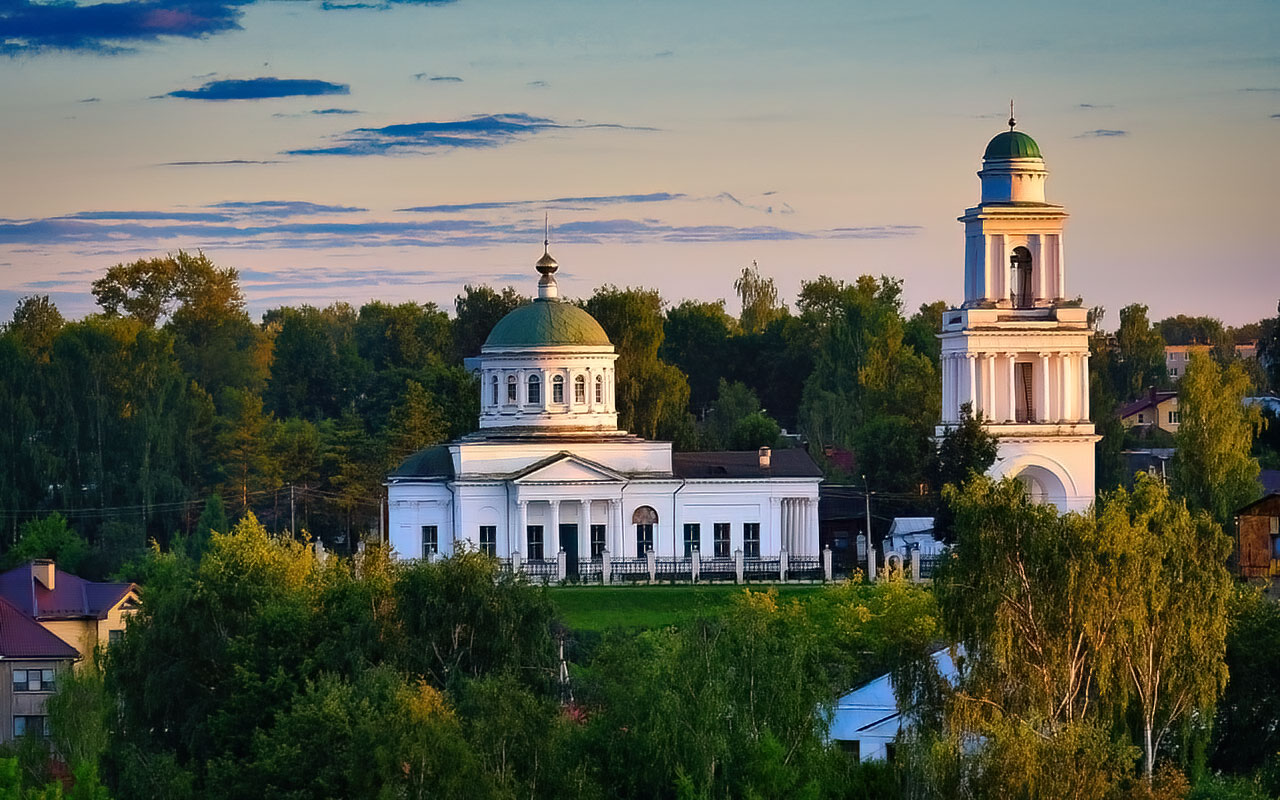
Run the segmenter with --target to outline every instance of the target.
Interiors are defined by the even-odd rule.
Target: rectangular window
[[[27,670],[13,670],[13,692],[54,692],[54,669],[29,669]]]
[[[757,521],[743,524],[743,544],[744,556],[748,558],[760,558],[760,525]]]
[[[730,554],[730,523],[714,523],[713,528],[713,534],[714,556],[717,558],[728,558]]]
[[[543,526],[539,525],[527,525],[528,559],[540,561],[544,559],[544,545]]]
[[[421,527],[422,541],[422,556],[434,555],[438,553],[438,527],[434,525],[424,525]]]
[[[506,399],[508,404],[515,404],[517,401],[517,381],[514,375],[507,378],[507,386]]]
[[[1270,533],[1274,535],[1280,535],[1280,516],[1269,516]]]
[[[1138,417],[1138,423],[1140,424],[1144,424],[1145,422],[1145,418],[1144,420],[1145,415],[1139,412]]]
[[[595,380],[595,404],[603,404],[603,377],[597,376]]]
[[[123,639],[124,631],[123,629],[114,629],[108,631],[108,646],[112,647],[118,644]]]
[[[564,381],[562,376],[557,375],[553,378],[552,385],[552,403],[561,404],[565,403],[564,385]]]
[[[596,559],[601,558],[606,546],[606,526],[601,524],[594,524],[590,526],[590,536],[591,558]]]
[[[490,556],[496,556],[496,526],[479,526],[479,537],[480,551],[484,554]]]
[[[654,528],[653,524],[649,523],[636,524],[636,553],[637,557],[644,557],[648,551],[653,550]]]
[[[574,401],[576,404],[583,405],[586,403],[586,391],[585,378],[582,376],[576,376],[574,386]]]
[[[23,736],[28,734],[43,737],[48,737],[49,733],[47,717],[43,716],[25,715],[23,716],[14,716],[14,736],[17,737]]]
[[[689,558],[694,550],[700,550],[700,524],[696,523],[689,523],[684,525],[684,557]]]
[[[855,763],[860,761],[860,740],[837,740],[837,744],[839,748],[849,759]]]
[[[1169,373],[1171,377],[1178,377],[1178,368],[1174,367],[1169,368]]]

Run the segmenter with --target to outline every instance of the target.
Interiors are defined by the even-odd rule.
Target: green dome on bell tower
[[[988,144],[984,153],[984,160],[992,160],[1022,158],[1042,158],[1040,148],[1033,138],[1025,133],[1015,130],[1009,130],[996,135]]]

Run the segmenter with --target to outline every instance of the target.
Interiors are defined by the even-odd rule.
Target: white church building
[[[820,570],[817,503],[821,471],[804,449],[674,453],[670,442],[649,441],[618,429],[615,389],[615,352],[603,328],[586,310],[559,297],[556,261],[546,252],[536,265],[540,276],[537,299],[510,312],[492,329],[478,357],[467,361],[480,380],[481,404],[479,431],[448,444],[421,450],[401,464],[387,479],[390,544],[399,558],[414,559],[448,554],[461,545],[493,555],[511,568],[541,579],[619,580],[671,577],[775,578]]]
[[[1054,504],[1061,511],[1085,510],[1095,501],[1094,447],[1099,438],[1090,419],[1088,366],[1090,329],[1087,309],[1067,294],[1063,234],[1066,210],[1045,200],[1046,166],[1036,141],[1016,129],[1011,117],[1009,130],[991,139],[982,158],[980,203],[958,219],[965,225],[964,304],[944,312],[941,336],[943,391],[941,435],[960,420],[964,403],[981,413],[999,443],[997,460],[989,472],[994,477],[1015,476],[1025,483],[1033,499]]]

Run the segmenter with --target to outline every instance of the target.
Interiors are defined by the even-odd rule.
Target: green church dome
[[[1010,130],[996,135],[989,143],[984,154],[984,160],[1019,158],[1042,158],[1041,152],[1037,143],[1028,135],[1020,131]]]
[[[588,312],[573,304],[550,298],[541,298],[512,310],[495,325],[485,343],[484,348],[555,346],[575,345],[586,346],[607,346],[612,345],[603,328]]]

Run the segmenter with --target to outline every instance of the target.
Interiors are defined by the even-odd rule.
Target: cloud
[[[1240,90],[1246,92],[1276,93],[1280,93],[1280,87],[1268,87],[1264,88],[1246,88]]]
[[[213,101],[246,100],[268,99],[300,96],[349,95],[349,85],[313,79],[282,79],[271,77],[260,77],[249,79],[229,79],[209,81],[197,89],[177,90],[167,93],[167,97]]]
[[[359,207],[316,204],[303,201],[237,201],[235,202],[224,202],[205,206],[206,208],[249,213],[281,217],[326,214],[339,214],[365,212],[369,209]]]
[[[1088,110],[1097,109],[1107,109],[1114,108],[1114,105],[1110,104],[1079,103],[1076,108]]]
[[[461,120],[399,124],[376,128],[356,128],[333,137],[335,143],[329,146],[288,150],[284,154],[308,156],[321,155],[355,156],[417,154],[446,149],[498,147],[545,131],[567,129],[598,129],[602,128],[651,131],[656,129],[615,124],[577,122],[568,124],[523,113],[479,115]]]
[[[1081,133],[1073,138],[1102,138],[1121,137],[1128,136],[1129,132],[1125,130],[1107,129],[1097,129]]]
[[[82,3],[70,2],[37,2],[33,0],[3,0],[0,5],[0,52],[13,56],[56,50],[80,51],[108,54],[131,51],[133,43],[154,42],[164,37],[195,39],[239,29],[243,6],[253,0],[123,0],[119,2]]]
[[[436,82],[459,83],[463,82],[462,78],[458,76],[448,75],[442,75],[432,76],[425,72],[415,73],[413,77],[418,80],[424,80],[430,82]]]
[[[547,81],[541,80],[535,80],[527,83],[526,86],[533,88],[546,88],[550,85]]]
[[[1273,114],[1269,117],[1272,119],[1280,119],[1280,113],[1276,113],[1278,114]]]
[[[162,162],[157,166],[170,166],[177,167],[194,166],[259,165],[275,164],[282,163],[278,160],[259,160],[229,159],[227,160],[200,160],[184,161]]]
[[[313,115],[354,115],[359,114],[362,112],[353,109],[335,108],[328,108],[324,109],[319,109],[311,110],[309,113]]]
[[[100,98],[96,97],[90,97],[88,98],[84,98],[77,101],[77,102],[82,103],[95,103],[100,102]]]
[[[530,200],[487,202],[422,206],[396,209],[401,212],[440,213],[455,213],[488,210],[521,209],[538,208],[568,204],[580,207],[592,207],[619,204],[664,202],[687,198],[686,194],[659,192],[657,193],[621,195],[566,197],[543,200]]]

